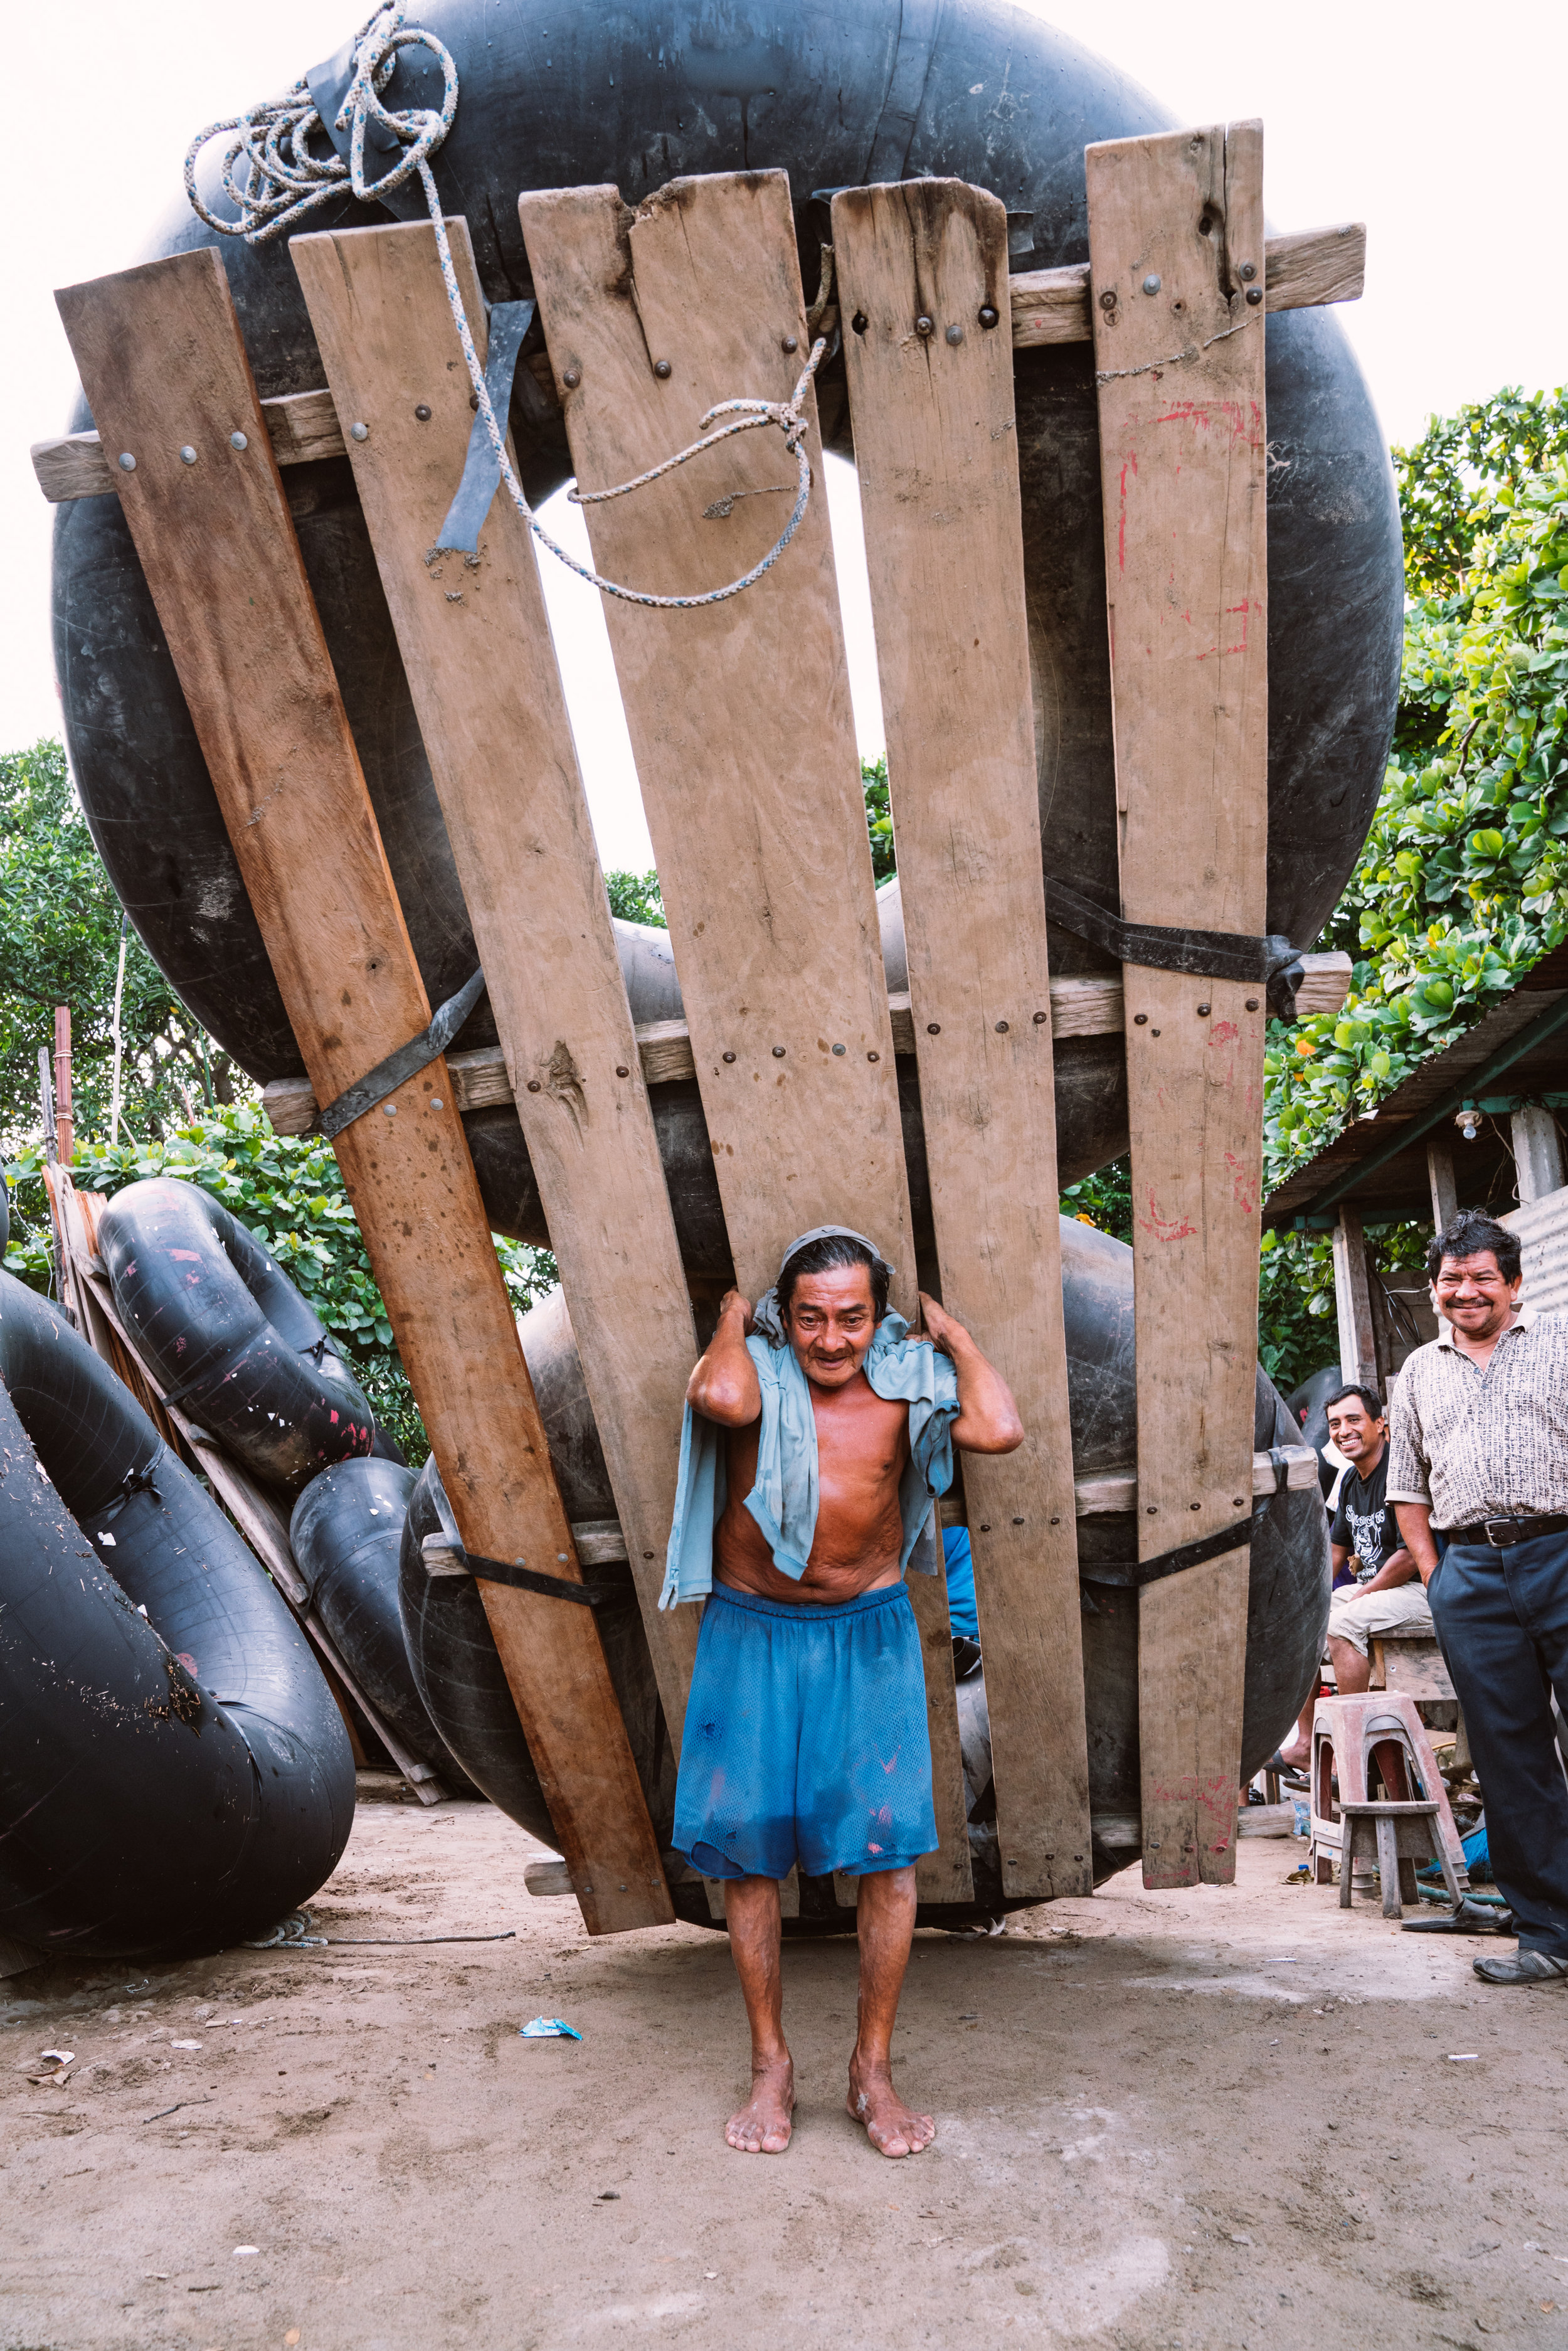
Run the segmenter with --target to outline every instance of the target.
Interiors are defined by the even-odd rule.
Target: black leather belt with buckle
[[[1448,1543],[1477,1544],[1483,1542],[1500,1549],[1553,1535],[1568,1533],[1568,1514],[1544,1514],[1521,1517],[1496,1517],[1462,1528],[1442,1531]]]

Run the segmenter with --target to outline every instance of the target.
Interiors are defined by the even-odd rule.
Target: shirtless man
[[[890,1270],[871,1242],[841,1228],[823,1228],[790,1247],[776,1287],[751,1311],[737,1291],[726,1296],[714,1340],[693,1372],[665,1603],[708,1590],[680,1761],[674,1843],[704,1875],[725,1879],[728,1931],[752,2033],[752,2096],[727,2126],[727,2142],[739,2152],[782,2153],[791,2138],[795,2081],[781,2022],[779,1882],[797,1863],[804,1875],[857,1876],[860,1980],[857,2039],[850,2062],[848,2109],[883,2155],[902,2158],[930,2144],[936,2124],[898,2097],[891,2074],[891,2039],[915,1922],[915,1859],[936,1847],[920,1641],[903,1572],[951,1474],[951,1448],[1005,1454],[1023,1440],[1011,1393],[961,1326],[922,1294],[926,1338],[907,1340],[902,1317],[885,1311]]]

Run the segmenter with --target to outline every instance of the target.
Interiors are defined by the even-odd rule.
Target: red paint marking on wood
[[[1149,1211],[1147,1217],[1139,1218],[1141,1228],[1161,1241],[1170,1241],[1196,1236],[1197,1228],[1186,1218],[1167,1219],[1160,1214],[1152,1186],[1148,1195]]]

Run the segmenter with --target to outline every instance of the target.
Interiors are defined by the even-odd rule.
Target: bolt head
[[[771,1049],[773,1058],[785,1058],[787,1049],[780,1045],[777,1045]]]
[[[421,402],[416,405],[413,413],[417,421],[423,423],[431,421],[432,411],[428,403]]]
[[[946,329],[946,340],[951,346],[956,346],[962,343],[964,337],[963,328],[955,323]]]
[[[867,331],[869,321],[863,311],[856,311],[851,322],[852,330],[862,337]]]
[[[245,433],[237,431],[230,434],[230,446],[238,452],[245,452],[248,446],[248,438]]]
[[[1148,1020],[1148,1015],[1140,1013],[1134,1016],[1134,1025],[1146,1025]]]
[[[1260,998],[1247,998],[1245,1002],[1245,1008],[1249,1011],[1257,1011],[1260,1008]]]
[[[835,1057],[841,1057],[845,1055],[847,1049],[842,1043],[835,1043],[831,1050]]]
[[[1038,1011],[1032,1016],[1033,1025],[1044,1025],[1048,1019],[1048,1014],[1043,1011]]]
[[[1211,1011],[1211,1005],[1206,1001],[1198,1004],[1197,1008],[1197,1017],[1202,1018],[1207,1018]]]
[[[995,1025],[995,1031],[998,1034],[1009,1034],[1009,1025],[1006,1020],[999,1020]]]
[[[785,353],[793,354],[799,350],[799,342],[796,336],[790,334],[785,336],[782,340],[781,348]]]
[[[137,461],[134,455],[129,452],[120,453],[118,462],[120,468],[126,473],[133,472],[136,468]]]
[[[988,304],[981,307],[978,313],[979,322],[982,328],[988,330],[994,329],[998,323],[998,313],[995,307]]]
[[[1257,277],[1257,266],[1250,262],[1245,262],[1239,266],[1238,274],[1244,285],[1249,283]]]
[[[934,321],[927,316],[923,315],[916,318],[915,328],[917,334],[924,338],[929,338],[934,331]]]
[[[541,1081],[536,1080],[528,1081],[527,1090],[531,1093],[537,1093],[542,1090]]]
[[[660,360],[654,363],[653,373],[661,380],[668,380],[673,372],[671,363],[666,360]]]
[[[1113,310],[1117,305],[1117,293],[1113,289],[1107,289],[1099,296],[1099,303],[1102,309],[1108,313]]]
[[[1162,280],[1158,273],[1149,273],[1143,281],[1143,290],[1145,295],[1151,297],[1158,294],[1162,286]]]
[[[927,1033],[932,1036],[936,1036],[941,1034],[941,1026],[937,1023],[927,1023]]]
[[[868,1062],[876,1063],[880,1061],[880,1053],[875,1050],[870,1050],[867,1054]]]
[[[733,1064],[737,1058],[735,1052],[726,1050],[721,1057],[725,1064]]]
[[[350,423],[350,436],[355,443],[362,443],[369,439],[369,426],[361,421],[356,421]]]
[[[618,1078],[624,1079],[630,1075],[629,1069],[626,1065],[616,1065],[616,1074]]]
[[[187,444],[183,445],[179,451],[180,461],[187,466],[193,466],[198,461],[198,452],[194,446]]]

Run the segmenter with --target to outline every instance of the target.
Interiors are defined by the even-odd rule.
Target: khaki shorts
[[[1343,1639],[1366,1656],[1372,1635],[1435,1636],[1433,1620],[1426,1589],[1417,1576],[1403,1584],[1369,1593],[1344,1586],[1333,1595],[1328,1625],[1328,1639]]]

